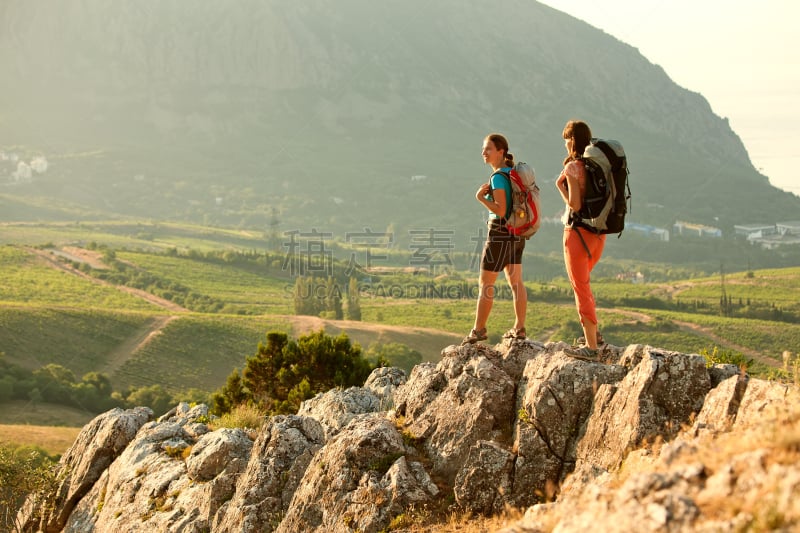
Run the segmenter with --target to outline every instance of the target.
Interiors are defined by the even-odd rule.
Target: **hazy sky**
[[[661,66],[675,83],[706,97],[716,115],[728,118],[731,126],[743,141],[753,163],[776,186],[800,196],[800,56],[800,0],[615,0],[538,0],[543,3],[578,18],[636,48],[651,62]]]

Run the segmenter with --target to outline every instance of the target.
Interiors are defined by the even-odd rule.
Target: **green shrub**
[[[724,350],[720,349],[715,345],[711,350],[705,349],[701,350],[700,353],[706,360],[706,366],[710,367],[716,364],[732,364],[737,366],[742,369],[751,368],[754,364],[754,360],[743,355],[743,354],[729,350]]]
[[[16,531],[20,529],[16,521],[17,512],[27,496],[34,494],[44,496],[52,493],[55,489],[57,480],[54,474],[54,459],[41,449],[28,447],[16,448],[0,445],[0,531]]]
[[[271,332],[267,334],[267,344],[259,344],[257,353],[247,359],[245,367],[240,376],[237,369],[229,376],[226,385],[213,395],[212,410],[216,415],[221,415],[240,403],[251,403],[265,410],[270,414],[295,413],[302,401],[335,387],[361,386],[375,367],[362,355],[360,346],[351,344],[347,335],[343,333],[336,337],[332,337],[319,330],[291,341],[284,332]]]

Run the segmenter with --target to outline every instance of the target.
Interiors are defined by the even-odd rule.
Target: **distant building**
[[[39,174],[45,173],[49,166],[49,164],[46,158],[42,156],[37,156],[31,160],[29,165],[33,171]]]
[[[769,235],[775,234],[777,230],[775,225],[757,224],[746,224],[742,225],[735,225],[734,230],[736,235],[747,237],[749,239],[760,238]]]
[[[640,272],[624,272],[616,275],[616,279],[620,281],[624,281],[636,284],[644,283],[645,279],[644,275]]]
[[[759,224],[754,224],[736,225],[734,228],[736,235],[743,236],[750,242],[754,244],[758,244],[765,249],[774,249],[784,245],[793,245],[800,244],[800,221],[792,221],[788,222],[781,222],[773,225]]]
[[[654,238],[663,241],[669,241],[670,237],[670,234],[668,230],[663,228],[658,228],[653,226],[631,222],[626,222],[624,229],[643,234],[644,236]]]
[[[17,166],[17,170],[12,175],[17,182],[26,181],[30,181],[32,177],[32,170],[30,166],[24,162],[20,161]]]
[[[673,226],[672,230],[674,234],[683,236],[686,235],[702,237],[713,237],[718,238],[722,237],[722,232],[719,228],[693,223],[682,221],[677,221]]]
[[[780,222],[776,224],[776,229],[777,233],[783,236],[786,235],[793,235],[800,236],[800,221],[792,221],[788,222]]]
[[[788,245],[800,245],[800,235],[792,235],[789,234],[785,235],[775,235],[759,238],[751,239],[751,242],[759,244],[762,248],[771,250]]]

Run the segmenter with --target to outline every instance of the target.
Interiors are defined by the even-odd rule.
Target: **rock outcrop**
[[[296,415],[270,417],[256,432],[239,429],[210,429],[207,407],[182,404],[156,421],[149,409],[110,410],[87,425],[61,461],[62,483],[50,501],[28,501],[19,516],[25,531],[314,532],[379,532],[398,525],[392,522],[412,508],[459,509],[482,514],[498,513],[508,506],[529,509],[524,519],[507,531],[659,531],[731,531],[754,516],[745,514],[724,528],[709,510],[718,495],[779,485],[785,491],[772,494],[775,506],[792,506],[787,494],[800,490],[800,467],[771,463],[758,452],[713,469],[704,464],[681,462],[680,457],[706,439],[739,428],[744,432],[796,394],[788,386],[749,378],[728,365],[707,369],[702,357],[641,346],[607,347],[602,362],[585,362],[565,356],[562,343],[541,344],[530,341],[508,341],[495,347],[476,345],[446,347],[438,364],[418,364],[408,377],[399,369],[377,369],[362,387],[329,391],[303,403]],[[648,465],[628,476],[621,486],[612,487],[611,473]]]
[[[786,385],[731,375],[731,368],[712,368],[730,376],[709,393],[696,421],[663,445],[639,449],[628,454],[624,466],[613,475],[602,468],[576,470],[564,483],[558,502],[531,506],[520,521],[503,529],[500,533],[581,532],[591,530],[609,532],[680,532],[797,531],[800,524],[800,504],[795,496],[800,492],[800,467],[796,461],[800,447],[798,390]],[[785,428],[786,434],[775,434]]]

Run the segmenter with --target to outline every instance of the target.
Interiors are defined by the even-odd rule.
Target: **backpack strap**
[[[586,190],[584,190],[581,209],[577,212],[570,209],[569,221],[569,225],[574,228],[577,227],[581,227],[593,233],[600,234],[599,230],[581,222],[581,216],[580,211],[584,209],[585,205]],[[584,180],[588,179],[587,173],[590,171],[586,170],[588,166],[587,162],[588,158],[584,157],[582,154],[573,159],[573,161],[579,161],[583,164],[584,170]],[[588,187],[588,184],[584,183],[584,187]],[[589,251],[584,242],[584,247],[587,248],[587,253]]]
[[[592,255],[581,233],[578,229],[579,227],[587,228],[579,222],[576,217],[572,219],[571,225],[572,229],[577,233],[585,250],[586,250],[588,257],[591,261]]]
[[[510,175],[509,173],[502,170],[497,171],[492,173],[492,176],[499,174],[505,177],[508,182],[509,188],[509,194],[507,195],[506,210],[505,214],[501,219],[501,223],[505,224],[513,207],[513,187]]]
[[[582,228],[594,232],[594,229],[582,223],[580,219],[580,215],[576,212],[570,209],[569,222],[572,229],[577,233],[584,248],[585,249],[590,260],[592,259],[592,255],[581,233],[577,228]],[[584,171],[585,173],[586,162],[584,157],[580,155],[573,160],[580,161],[584,166]]]

